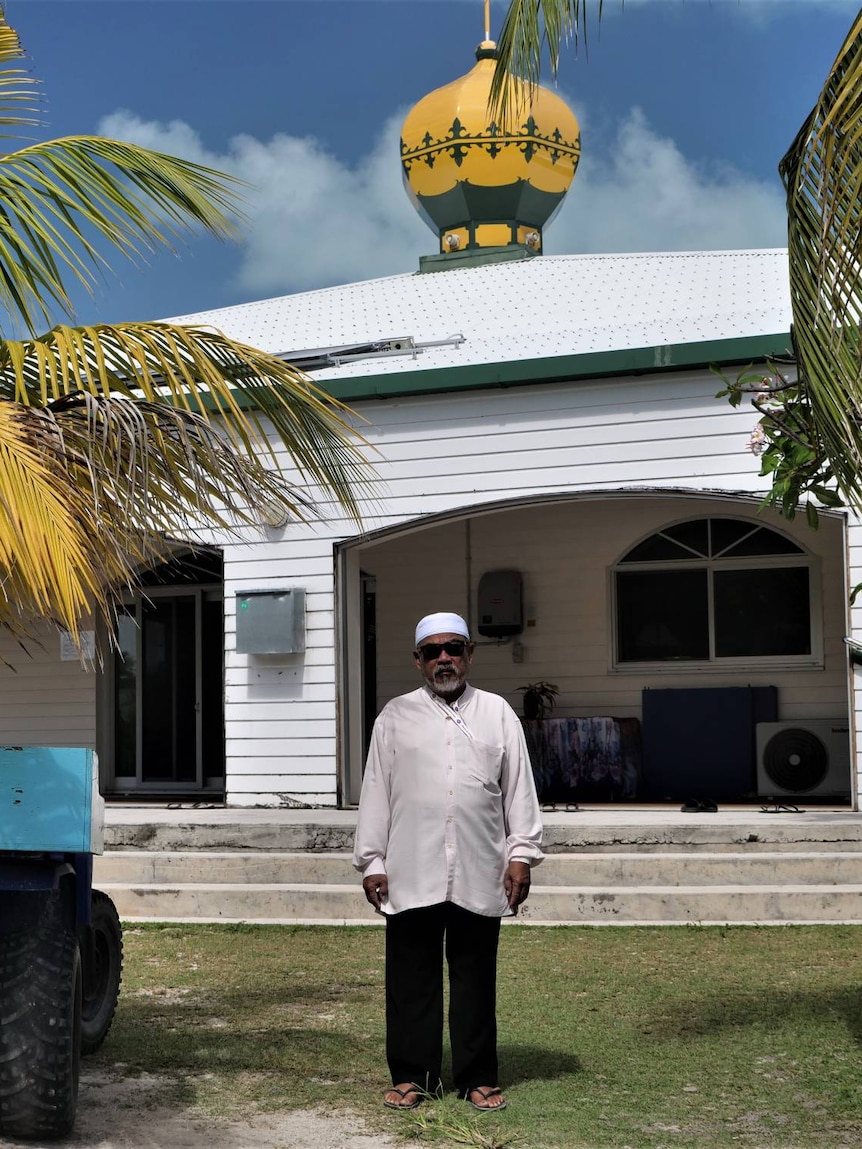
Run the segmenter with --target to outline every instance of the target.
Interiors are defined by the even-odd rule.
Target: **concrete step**
[[[543,814],[545,853],[550,854],[581,852],[615,852],[629,850],[663,852],[699,850],[714,852],[793,850],[862,850],[862,817],[858,813],[829,811],[778,814],[760,813],[697,815],[660,811],[649,812],[592,810],[579,812]],[[356,818],[356,811],[316,811],[176,810],[160,811],[156,818],[151,812],[109,807],[105,836],[106,850],[187,851],[223,851],[227,850],[348,853],[352,850]]]
[[[600,887],[535,886],[518,919],[525,924],[631,924],[836,922],[862,924],[862,884],[839,886],[819,884],[756,885]],[[98,887],[112,897],[123,920],[189,921],[368,924],[380,921],[355,885],[328,884],[202,883],[134,885],[103,883]]]
[[[675,809],[602,809],[544,813],[546,861],[535,872],[533,890],[518,922],[608,924],[849,922],[862,924],[862,816],[850,810],[724,810],[716,814],[688,814]],[[113,808],[106,830],[107,854],[95,860],[95,884],[112,896],[125,920],[375,924],[381,921],[364,899],[350,862],[356,811],[173,809]]]
[[[532,893],[519,919],[526,923],[629,923],[862,921],[862,853],[812,851],[759,853],[615,853],[552,855],[536,870]],[[209,852],[112,851],[94,861],[94,884],[112,897],[122,918],[160,920],[375,923],[381,920],[365,902],[348,854],[333,853],[213,851]]]
[[[834,922],[862,924],[862,884],[836,886],[817,884],[772,884],[760,886],[740,885],[689,886],[664,887],[654,886],[603,888],[588,887],[570,888],[534,887],[519,919],[528,924],[669,924],[736,923],[781,924],[813,922]]]
[[[639,886],[797,884],[862,884],[862,852],[817,850],[804,851],[736,852],[637,852],[550,854],[535,872],[535,881],[543,886],[596,887]],[[340,884],[357,887],[360,882],[347,853],[215,851],[112,851],[94,860],[95,883],[167,885],[193,883],[244,884]]]

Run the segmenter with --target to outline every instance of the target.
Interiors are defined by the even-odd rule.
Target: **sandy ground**
[[[368,1129],[360,1119],[347,1113],[297,1111],[265,1115],[242,1121],[205,1117],[191,1111],[165,1106],[155,1099],[164,1097],[165,1081],[146,1076],[128,1080],[120,1080],[89,1072],[85,1064],[82,1069],[77,1120],[72,1135],[60,1140],[15,1142],[0,1140],[2,1146],[28,1146],[32,1149],[384,1149],[396,1145],[395,1139]],[[397,1144],[402,1147],[415,1143],[399,1140]]]

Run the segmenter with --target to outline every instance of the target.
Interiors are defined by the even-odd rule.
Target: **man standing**
[[[424,617],[416,627],[414,657],[425,682],[419,689],[388,702],[375,722],[363,781],[353,860],[369,902],[386,916],[386,1051],[393,1086],[383,1097],[387,1107],[410,1109],[441,1088],[444,937],[450,989],[449,1027],[454,1083],[460,1095],[479,1110],[502,1109],[506,1103],[497,1083],[496,960],[501,916],[514,914],[529,894],[531,866],[541,861],[541,819],[531,768],[520,722],[511,707],[497,695],[471,687],[467,681],[474,649],[465,620],[456,614],[441,612]]]

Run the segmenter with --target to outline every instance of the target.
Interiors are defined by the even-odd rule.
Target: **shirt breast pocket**
[[[500,784],[504,751],[503,747],[489,744],[473,739],[471,746],[473,752],[471,764],[471,774],[476,781],[481,784],[483,790],[488,794],[498,798],[502,792]]]

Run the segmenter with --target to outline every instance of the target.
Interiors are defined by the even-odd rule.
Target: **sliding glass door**
[[[110,767],[104,786],[109,793],[219,793],[224,789],[223,612],[221,587],[150,587],[125,606],[117,621],[117,652],[112,661]]]

